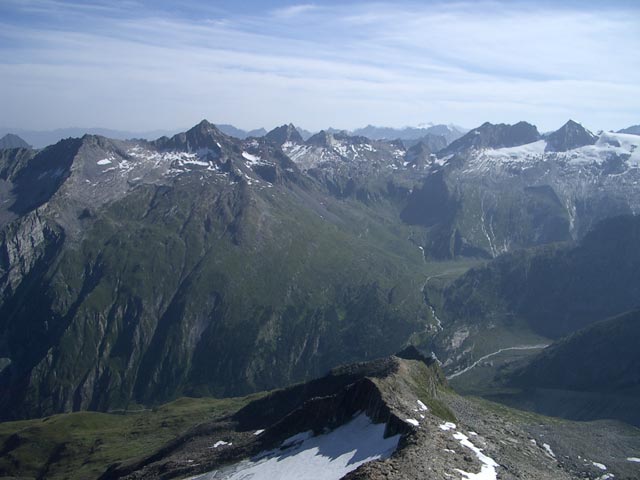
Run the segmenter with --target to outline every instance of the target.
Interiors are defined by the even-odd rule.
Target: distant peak
[[[222,142],[227,142],[230,138],[220,131],[215,125],[205,119],[187,131],[176,135],[170,138],[163,137],[155,142],[160,148],[167,149],[175,149],[189,151],[194,151],[205,148],[216,150],[220,150]]]
[[[562,152],[588,145],[593,145],[597,140],[598,137],[585,128],[579,123],[569,119],[561,128],[549,134],[546,139],[547,143],[546,151],[555,152]]]
[[[275,143],[279,145],[283,145],[284,143],[289,142],[301,144],[305,142],[296,127],[291,123],[289,123],[275,128],[266,134],[265,137],[266,139]]]
[[[330,146],[333,140],[333,134],[325,130],[322,130],[311,137],[307,141],[308,144],[322,146]]]
[[[218,131],[217,127],[214,127],[216,126],[208,121],[208,120],[204,119],[201,121],[191,129],[189,130],[193,130],[197,129],[201,131],[206,131],[213,130]]]
[[[31,146],[19,136],[11,133],[7,133],[4,137],[0,138],[0,149],[26,148],[31,148]]]
[[[501,123],[497,124],[486,122],[455,141],[440,153],[445,155],[451,153],[458,152],[474,148],[480,149],[487,148],[498,148],[513,147],[531,143],[540,139],[540,134],[535,126],[523,121],[521,121],[513,125]]]

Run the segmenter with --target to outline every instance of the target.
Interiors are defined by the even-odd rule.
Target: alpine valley
[[[542,134],[531,123],[484,124],[469,131],[454,126],[396,129],[369,126],[352,132],[329,129],[312,134],[290,125],[248,132],[203,121],[185,132],[152,140],[127,140],[88,134],[36,149],[14,134],[0,142],[0,478],[190,478],[511,479],[640,479],[640,314],[640,137],[636,128],[595,134],[571,120],[554,132]]]

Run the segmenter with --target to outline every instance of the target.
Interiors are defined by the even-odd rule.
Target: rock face
[[[579,124],[570,119],[565,125],[558,130],[546,136],[547,145],[545,151],[554,152],[563,152],[585,146],[595,144],[598,138]]]
[[[30,145],[17,135],[9,133],[4,136],[0,139],[0,150],[4,149],[8,149],[23,148],[30,149],[31,147]]]

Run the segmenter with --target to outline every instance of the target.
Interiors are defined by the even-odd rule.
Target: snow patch
[[[113,162],[109,159],[103,159],[98,161],[97,160],[97,165],[107,165],[112,163]]]
[[[549,444],[545,443],[543,443],[543,447],[546,452],[552,457],[554,458],[556,457]]]
[[[451,422],[447,422],[439,426],[440,429],[444,431],[447,431],[452,429],[456,429],[456,424],[455,424]]]
[[[636,457],[628,457],[626,460],[630,462],[640,463],[640,458]]]
[[[232,444],[232,443],[220,440],[221,441],[218,441],[212,446],[208,448],[219,448],[219,447],[228,445],[231,446]]]
[[[401,435],[384,438],[385,424],[375,424],[363,412],[347,423],[329,433],[313,437],[311,432],[303,432],[284,441],[280,449],[265,452],[250,460],[244,461],[232,466],[193,477],[192,480],[238,480],[251,478],[253,480],[297,480],[301,479],[312,480],[338,480],[365,463],[375,460],[388,458],[396,449]]]
[[[497,468],[499,466],[494,460],[483,453],[482,450],[477,447],[471,442],[469,440],[467,436],[459,432],[453,434],[455,439],[459,441],[461,445],[472,450],[478,459],[482,464],[481,471],[478,473],[470,473],[457,469],[455,470],[459,473],[466,479],[473,480],[497,480],[496,466]]]
[[[593,466],[602,470],[607,470],[607,468],[604,464],[596,462],[592,462]]]
[[[419,422],[417,420],[410,418],[405,419],[406,422],[417,427],[419,426]]]
[[[417,400],[418,408],[419,406],[420,411],[428,411],[428,407],[420,400]]]
[[[252,154],[245,151],[243,151],[242,154],[243,157],[247,160],[252,163],[257,163],[261,161],[261,158],[257,156]]]
[[[256,436],[260,435],[266,430],[262,429],[260,429],[254,432],[255,437]]]

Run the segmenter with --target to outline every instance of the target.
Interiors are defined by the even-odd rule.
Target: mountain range
[[[573,121],[543,139],[532,125],[482,125],[435,153],[423,141],[408,149],[399,141],[386,141],[323,131],[305,141],[292,124],[278,128],[263,137],[241,140],[227,135],[205,120],[186,132],[152,141],[123,141],[92,135],[62,141],[42,150],[4,150],[0,158],[1,282],[0,356],[4,359],[0,382],[4,416],[31,416],[78,409],[110,409],[169,400],[183,394],[237,395],[303,380],[342,362],[374,358],[399,349],[410,336],[434,322],[420,288],[432,266],[431,258],[457,263],[468,257],[489,258],[525,247],[582,238],[598,220],[635,211],[638,169],[635,148],[640,137],[622,134],[602,134],[597,139]],[[449,314],[453,334],[456,315]]]
[[[418,442],[423,453],[432,449],[408,408],[416,395],[435,416],[424,429],[438,432],[449,421],[464,419],[467,440],[487,411],[452,394],[443,377],[461,391],[470,391],[514,407],[580,420],[614,418],[637,424],[637,411],[602,405],[626,405],[638,397],[637,357],[633,348],[640,284],[638,275],[640,136],[629,133],[592,133],[573,120],[546,135],[525,121],[514,125],[486,123],[455,138],[431,131],[414,138],[379,138],[328,129],[308,136],[291,124],[239,138],[204,120],[187,131],[148,140],[125,140],[95,135],[69,138],[35,151],[11,137],[0,153],[0,416],[5,420],[45,417],[63,412],[141,410],[183,397],[237,397],[281,387],[286,389],[250,406],[245,431],[275,429],[264,443],[246,443],[236,424],[210,425],[244,445],[220,457],[225,465],[281,444],[289,434],[345,428],[356,409],[369,412],[360,427],[383,422],[387,438],[398,436],[406,468],[429,469],[404,442]],[[593,474],[567,449],[570,464],[547,454],[548,465],[501,450],[499,433],[513,428],[504,418],[521,415],[492,404],[499,413],[483,433],[483,447],[504,465],[525,465],[533,478],[570,478]],[[201,434],[186,437],[136,463],[111,468],[104,478],[153,475],[170,464],[175,475],[204,473],[209,470],[172,467],[188,459],[179,447]],[[383,462],[351,473],[353,479],[392,475]],[[292,384],[320,377],[336,366],[366,360],[346,372],[286,390]],[[517,441],[542,438],[534,427],[518,420]],[[339,415],[324,423],[327,410],[310,408],[320,393]],[[487,470],[491,463],[469,454],[469,470]],[[431,464],[442,476],[449,466],[439,452]],[[531,446],[526,456],[537,460],[549,451]],[[631,468],[623,460],[616,468],[621,479]],[[583,428],[569,423],[566,432],[552,430],[559,437]],[[23,444],[7,438],[6,454]],[[363,408],[363,397],[386,400]],[[426,378],[429,386],[420,394],[414,387]],[[557,461],[564,477],[552,476]],[[412,344],[403,356],[387,357]],[[592,444],[579,455],[595,455]],[[387,396],[402,383],[400,396]],[[443,436],[442,448],[455,449]],[[557,449],[572,442],[564,436]],[[369,127],[368,135],[384,137]]]
[[[47,130],[12,129],[7,127],[0,127],[0,135],[11,135],[20,136],[25,139],[36,148],[43,148],[66,138],[81,137],[86,134],[97,135],[119,140],[136,139],[152,140],[162,136],[170,136],[179,133],[179,129],[169,130],[156,130],[140,131],[118,130],[103,128],[86,128],[76,127]],[[379,127],[368,126],[351,132],[343,131],[349,135],[364,136],[377,140],[387,139],[391,140],[400,139],[407,141],[411,144],[423,138],[443,138],[446,144],[460,136],[466,131],[462,127],[442,125],[432,125],[426,128],[409,127],[401,128]],[[268,133],[264,128],[249,130],[238,128],[230,124],[216,124],[217,128],[222,132],[235,138],[244,139],[251,137],[262,137]],[[316,133],[296,127],[302,138],[306,140]],[[330,128],[326,130],[336,133],[342,131]],[[12,146],[0,148],[16,148]]]

